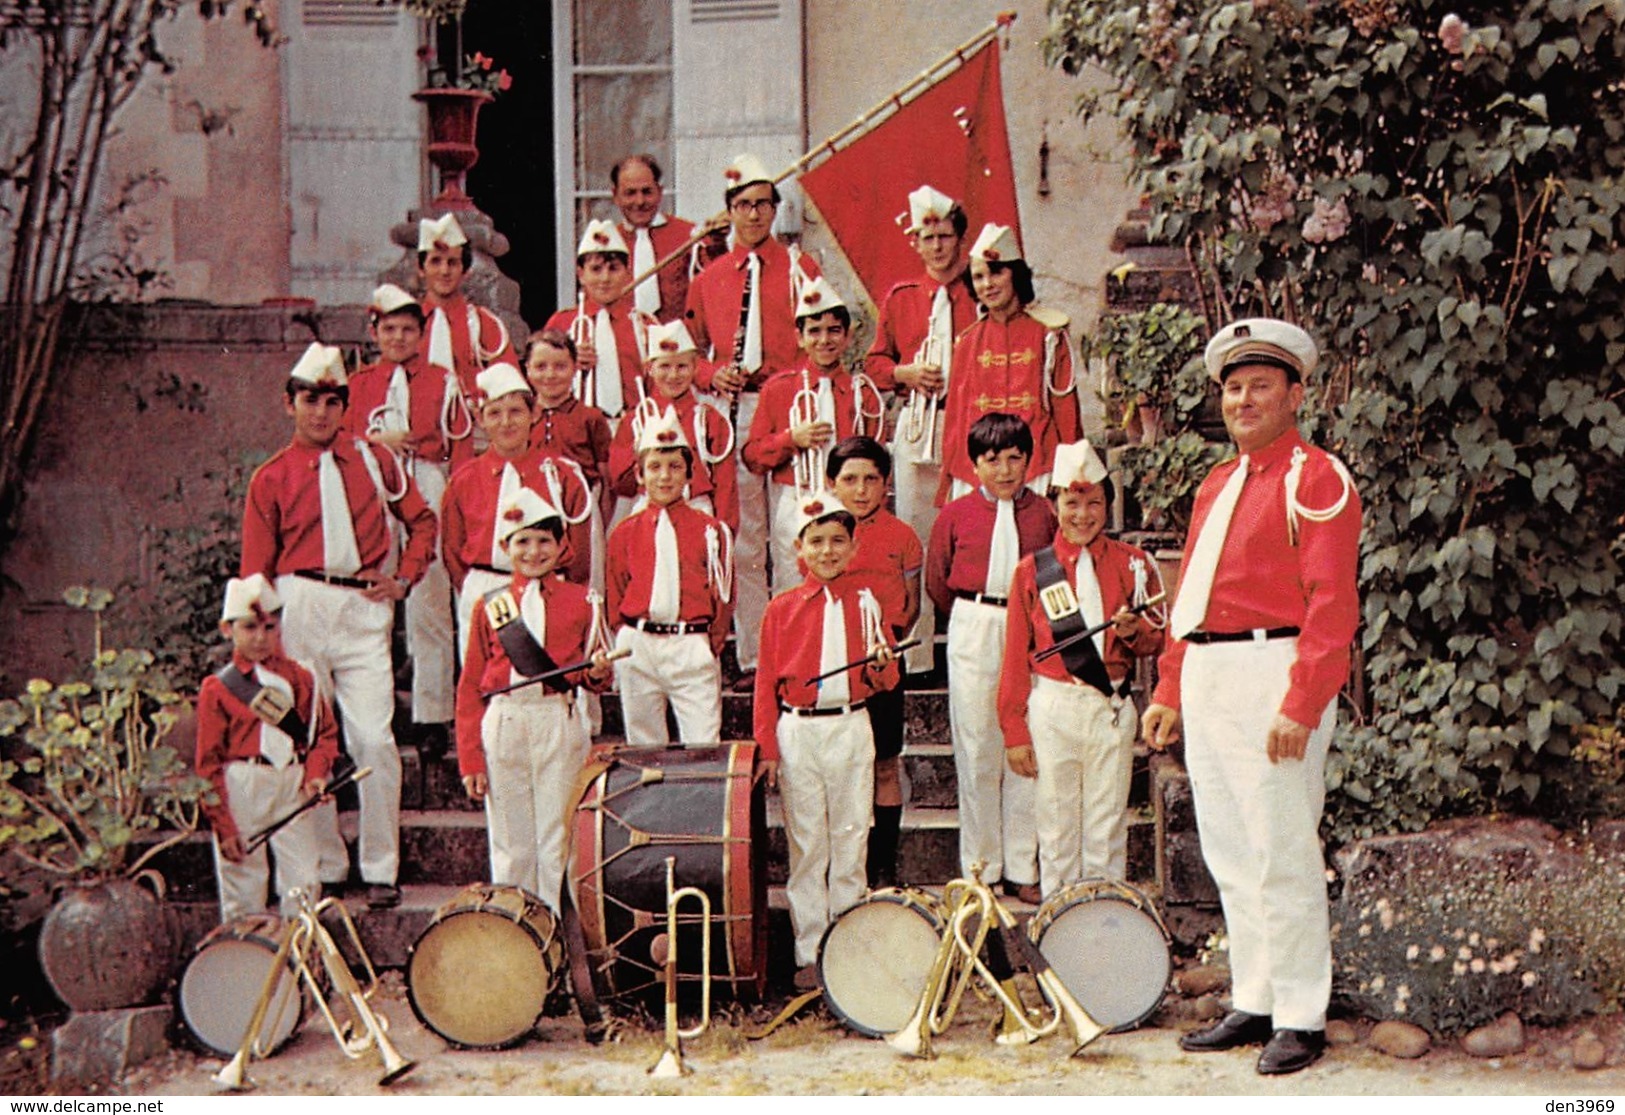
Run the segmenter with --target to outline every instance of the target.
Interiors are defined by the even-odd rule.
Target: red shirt
[[[1002,412],[1020,416],[1030,427],[1035,447],[1028,475],[1036,478],[1050,472],[1056,447],[1082,438],[1069,343],[1064,330],[1050,330],[1025,311],[1003,324],[983,317],[956,339],[943,422],[943,475],[938,500],[944,502],[951,478],[973,485],[977,482],[966,444],[971,425],[985,413]],[[1044,382],[1045,352],[1053,332],[1054,360],[1050,383],[1063,388],[1073,382],[1073,392],[1050,396]]]
[[[680,319],[685,312],[690,280],[691,261],[696,250],[703,265],[721,253],[713,249],[716,238],[708,237],[698,242],[691,251],[679,256],[659,271],[657,278],[660,295],[660,306],[656,317],[662,323]],[[696,227],[693,223],[674,216],[666,216],[663,222],[651,226],[649,232],[656,262],[691,240]],[[623,222],[618,226],[631,253],[636,251],[636,228]],[[630,293],[626,301],[633,302]]]
[[[215,675],[209,675],[200,686],[196,723],[196,771],[213,785],[220,803],[203,808],[210,825],[222,840],[239,833],[230,810],[225,775],[227,763],[251,759],[260,756],[260,731],[264,722]],[[315,741],[306,752],[306,739],[293,739],[296,756],[302,754],[303,782],[327,778],[338,753],[337,724],[328,702],[318,694],[312,674],[297,662],[278,653],[269,656],[257,665],[289,682],[294,694],[294,709],[306,725],[315,724]],[[255,665],[234,653],[233,665],[253,681]]]
[[[754,696],[753,717],[756,741],[763,761],[776,761],[779,756],[777,734],[780,702],[796,707],[813,707],[820,693],[806,681],[822,672],[822,638],[826,588],[835,595],[844,612],[847,649],[846,661],[854,661],[871,653],[864,643],[858,592],[865,585],[848,573],[826,583],[812,578],[770,600],[763,614]],[[895,659],[882,668],[871,665],[847,671],[851,702],[861,701],[881,690],[895,688],[899,683],[899,665]]]
[[[763,363],[746,387],[757,391],[774,373],[794,365],[800,353],[792,294],[789,250],[772,236],[752,250],[736,247],[707,266],[690,284],[686,316],[689,329],[702,355],[710,349],[716,366],[724,366],[731,362],[741,319],[741,304],[749,254],[753,251],[761,258],[760,283]],[[798,264],[806,279],[817,278],[821,272],[815,260],[801,253]],[[702,390],[710,387],[713,368],[702,364],[697,384]]]
[[[689,498],[710,496],[716,516],[736,531],[739,514],[737,470],[726,411],[706,406],[701,420],[697,397],[691,390],[674,400],[660,399],[667,408],[675,406],[681,424],[692,446],[702,444],[714,455],[726,446],[729,452],[714,465],[709,466],[696,454],[688,490]],[[634,499],[640,492],[638,456],[634,450],[634,422],[629,415],[617,428],[611,443],[608,468],[616,495]]]
[[[665,509],[675,530],[678,551],[679,621],[684,622],[711,621],[713,637],[724,639],[731,607],[722,601],[709,573],[707,529],[717,531],[720,559],[728,569],[732,563],[732,535],[719,520],[680,502]],[[651,505],[620,522],[610,534],[607,544],[606,571],[607,615],[613,628],[648,616],[655,569],[655,539],[661,508]]]
[[[647,326],[653,323],[652,319],[636,310],[628,298],[623,298],[609,307],[611,328],[615,335],[623,396],[623,409],[629,409],[636,403],[639,380],[641,376],[645,357]],[[584,315],[578,315],[576,306],[561,308],[548,319],[545,328],[555,329],[570,335],[577,316],[584,316],[589,324],[595,324],[601,305],[586,297]]]
[[[762,387],[750,430],[742,451],[746,466],[756,473],[770,473],[775,482],[787,486],[794,485],[794,458],[797,450],[791,436],[790,410],[796,394],[808,386],[816,392],[820,383],[828,379],[833,394],[836,434],[830,445],[853,434],[856,424],[854,380],[843,368],[832,374],[815,371],[802,365],[776,374]],[[863,430],[873,436],[882,435],[883,431],[870,428],[875,422],[871,419]],[[864,405],[873,405],[874,400],[866,395]]]
[[[884,508],[879,508],[866,518],[857,520],[854,536],[855,551],[846,571],[848,575],[862,580],[871,587],[894,634],[901,636],[901,619],[906,606],[906,583],[909,578],[919,576],[924,564],[924,551],[919,539],[911,526]],[[798,571],[805,578],[807,570],[798,557]]]
[[[895,284],[880,304],[875,336],[865,359],[865,371],[882,390],[892,390],[896,388],[895,371],[896,365],[913,363],[925,340],[932,306],[937,291],[942,285],[928,275]],[[978,308],[974,295],[962,274],[947,283],[951,313],[951,337],[957,337],[977,320]]]
[[[998,715],[1007,748],[1032,745],[1027,722],[1028,701],[1034,673],[1059,681],[1072,680],[1060,653],[1038,662],[1031,656],[1055,643],[1050,624],[1038,595],[1035,559],[1030,554],[1019,561],[1012,585],[998,698]],[[1138,548],[1100,534],[1087,547],[1100,587],[1104,620],[1134,603],[1137,563],[1146,582],[1147,599],[1163,589],[1155,561]],[[1124,679],[1132,669],[1134,658],[1159,653],[1165,640],[1163,630],[1142,621],[1134,637],[1125,641],[1112,627],[1103,632],[1104,661],[1109,677],[1116,683]],[[1081,550],[1056,533],[1054,553],[1070,584],[1076,586],[1076,572]]]
[[[475,607],[465,663],[458,682],[455,720],[459,769],[463,776],[484,773],[486,768],[480,737],[487,693],[525,679],[514,673],[512,665],[482,606]],[[542,647],[557,666],[567,666],[583,659],[594,616],[587,598],[587,589],[553,574],[537,582],[545,606],[545,636]],[[565,679],[596,691],[607,689],[610,682],[594,683],[583,672]],[[516,573],[509,589],[519,603],[527,585],[534,583]]]
[[[505,466],[513,464],[521,484],[553,503],[554,498],[544,472],[544,461],[553,459],[563,495],[561,511],[572,519],[591,504],[591,494],[569,463],[532,449],[513,463],[489,450],[454,471],[442,505],[442,557],[454,586],[460,589],[471,567],[492,565],[497,508]],[[591,574],[590,520],[566,525],[565,577],[577,584],[587,584]],[[504,557],[497,565],[511,572],[511,563]]]
[[[367,437],[371,417],[376,409],[385,405],[391,380],[397,367],[404,367],[407,373],[409,400],[408,430],[411,436],[408,445],[414,455],[428,461],[442,463],[450,459],[452,447],[442,431],[442,416],[450,371],[430,365],[423,356],[415,356],[403,365],[381,362],[363,368],[349,378],[350,402],[345,414],[344,429],[356,437]],[[452,434],[466,434],[471,428],[472,418],[460,407],[452,417]]]
[[[1301,725],[1314,727],[1349,676],[1352,644],[1361,618],[1356,576],[1362,511],[1358,493],[1349,488],[1347,507],[1326,523],[1299,516],[1297,545],[1289,538],[1283,484],[1295,450],[1306,453],[1297,499],[1307,509],[1333,507],[1345,489],[1328,453],[1306,444],[1294,428],[1249,457],[1249,471],[1223,544],[1202,629],[1215,633],[1295,625],[1301,629],[1287,693],[1278,711]],[[1231,460],[1214,467],[1198,490],[1185,550],[1188,557],[1219,492],[1239,461]],[[1179,709],[1181,668],[1188,643],[1172,640],[1159,661],[1160,674],[1153,701]]]
[[[440,302],[431,294],[425,294],[420,302],[427,316],[421,347],[425,360],[429,358],[431,338],[436,328],[436,312],[443,311],[450,336],[455,370],[465,396],[471,400],[479,397],[476,380],[480,371],[497,362],[518,363],[508,330],[500,318],[490,310],[473,304],[460,292]]]
[[[259,572],[270,578],[302,570],[324,570],[325,560],[318,466],[323,450],[297,443],[291,443],[264,463],[251,478],[244,509],[240,577]],[[436,538],[437,520],[409,477],[402,478],[390,454],[340,433],[331,446],[342,479],[353,521],[362,571],[380,571],[390,551],[391,540],[386,517],[385,504],[360,454],[371,451],[378,462],[387,489],[396,491],[404,480],[406,492],[399,500],[387,503],[388,509],[408,530],[395,574],[415,584],[431,560]]]
[[[998,505],[979,488],[942,508],[933,527],[926,556],[925,589],[939,613],[948,614],[956,594],[980,594],[985,588]],[[1014,500],[1019,552],[1023,557],[1050,544],[1058,527],[1052,504],[1024,487]]]
[[[530,446],[551,455],[569,457],[580,466],[590,484],[596,486],[603,480],[608,461],[612,435],[607,418],[596,408],[581,402],[572,396],[555,408],[543,407],[530,435]]]

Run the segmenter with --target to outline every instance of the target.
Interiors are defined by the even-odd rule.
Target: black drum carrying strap
[[[508,588],[504,587],[487,594],[483,598],[487,618],[515,671],[526,678],[557,669],[557,664],[536,639],[522,619],[519,605]],[[551,692],[569,693],[574,686],[564,678],[560,677],[539,683]]]
[[[1056,555],[1053,547],[1047,547],[1034,553],[1036,581],[1040,601],[1054,641],[1058,642],[1084,630],[1087,625],[1071,582]],[[1110,696],[1113,692],[1113,687],[1104,663],[1092,638],[1079,639],[1059,653],[1067,671],[1075,678]],[[1079,554],[1079,561],[1091,560],[1087,552]]]
[[[293,742],[296,753],[303,755],[307,747],[309,728],[294,706],[293,699],[281,690],[270,686],[261,686],[256,679],[240,671],[234,663],[228,663],[216,675],[231,694],[249,708],[261,721],[286,733]]]

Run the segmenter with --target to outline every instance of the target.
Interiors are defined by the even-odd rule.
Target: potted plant
[[[407,0],[404,7],[417,16],[440,25],[449,25],[449,61],[442,63],[434,49],[426,50],[428,65],[426,86],[412,95],[428,110],[429,124],[428,158],[440,171],[441,190],[432,203],[442,210],[466,210],[475,208],[463,187],[464,175],[478,161],[477,124],[480,109],[513,84],[507,69],[495,68],[494,60],[480,51],[464,56],[461,35],[461,18],[467,0]]]
[[[175,749],[164,744],[185,701],[153,667],[153,655],[146,650],[104,648],[101,616],[114,597],[105,590],[76,587],[65,592],[66,603],[93,613],[94,653],[86,679],[57,684],[36,678],[14,699],[0,701],[0,852],[63,882],[40,931],[40,957],[46,975],[60,999],[77,1011],[143,1004],[168,980],[174,963],[176,940],[172,911],[163,903],[163,878],[147,866],[158,854],[196,831],[202,802],[213,790]]]

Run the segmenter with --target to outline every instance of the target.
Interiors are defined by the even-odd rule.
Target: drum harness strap
[[[778,1014],[761,1028],[744,1032],[743,1036],[748,1041],[756,1041],[768,1037],[807,1006],[822,996],[822,990],[812,990],[801,994],[792,999]]]
[[[1037,590],[1054,641],[1058,642],[1085,629],[1086,623],[1071,583],[1052,546],[1035,552],[1034,557]],[[1093,639],[1081,639],[1059,652],[1069,674],[1078,680],[1095,688],[1109,697],[1118,696]],[[1085,551],[1078,556],[1080,561],[1091,560]]]
[[[270,687],[261,687],[255,679],[241,672],[234,663],[229,663],[216,674],[230,694],[249,708],[261,721],[286,733],[294,743],[296,752],[302,760],[309,747],[311,729],[281,691]]]
[[[487,619],[516,672],[527,678],[557,669],[557,664],[539,643],[521,617],[520,609],[509,588],[503,587],[486,594],[483,598]],[[574,686],[561,677],[541,682],[544,688],[555,693],[572,693]]]

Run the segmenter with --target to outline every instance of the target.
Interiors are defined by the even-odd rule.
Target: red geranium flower
[[[480,52],[476,52],[473,56],[473,61],[480,69],[488,71],[493,64],[494,60]]]
[[[497,87],[499,91],[505,91],[511,88],[513,80],[510,74],[505,69],[500,71],[497,80]]]

